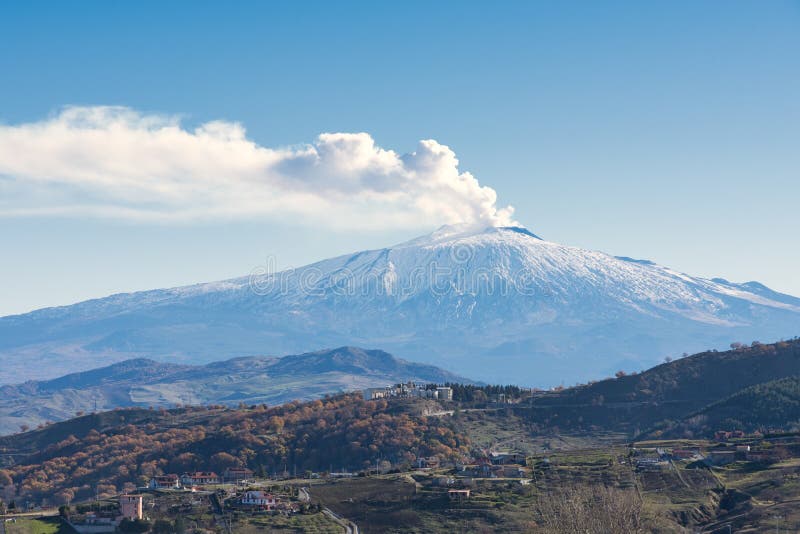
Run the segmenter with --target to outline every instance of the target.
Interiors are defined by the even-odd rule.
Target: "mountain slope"
[[[326,394],[409,381],[441,383],[471,381],[429,365],[407,362],[382,351],[347,347],[279,358],[245,357],[199,366],[166,364],[146,359],[128,360],[102,368],[73,374],[47,381],[0,386],[0,435],[18,431],[22,425],[34,426],[43,422],[67,419],[82,411],[132,406],[173,406],[177,404],[271,404],[318,398]]]
[[[800,332],[800,299],[777,293],[757,283],[740,284],[692,277],[656,264],[548,242],[521,228],[483,228],[444,227],[433,234],[388,248],[345,255],[289,271],[253,275],[222,282],[112,296],[64,307],[44,309],[23,315],[0,318],[0,355],[4,362],[0,382],[8,383],[15,377],[53,377],[68,368],[82,369],[133,357],[196,363],[252,354],[265,349],[272,353],[290,353],[343,344],[378,346],[402,356],[443,366],[488,381],[543,385],[594,378],[621,369],[642,369],[669,355],[725,347],[732,341],[788,338]],[[31,369],[29,360],[44,364]]]
[[[674,421],[659,426],[650,433],[670,437],[709,436],[719,429],[735,429],[750,432],[761,430],[800,431],[800,376],[789,377],[758,384],[744,389],[726,398],[711,404],[679,421]]]
[[[707,425],[735,418],[736,411],[740,410],[740,421],[747,424],[749,429],[761,425],[782,427],[800,418],[793,403],[786,399],[793,382],[800,374],[800,338],[789,341],[745,347],[724,352],[705,352],[660,365],[641,373],[598,382],[557,392],[540,393],[533,403],[532,419],[542,425],[557,425],[562,428],[600,428],[637,434],[641,431],[666,431],[671,435],[682,435],[675,428],[690,429],[697,435],[707,435],[718,429]],[[783,408],[758,421],[766,411],[765,405],[780,397]],[[684,423],[698,415],[705,415],[705,419]]]

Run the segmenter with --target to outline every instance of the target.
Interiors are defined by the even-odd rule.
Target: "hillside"
[[[18,494],[31,499],[51,499],[68,491],[75,499],[89,498],[97,488],[108,495],[143,484],[153,475],[160,472],[183,472],[189,470],[214,470],[220,472],[229,467],[245,465],[260,472],[271,473],[294,470],[362,469],[380,459],[408,465],[417,457],[434,455],[455,459],[468,451],[468,441],[464,434],[456,431],[450,418],[429,418],[418,416],[426,401],[410,399],[404,402],[363,401],[359,395],[342,395],[304,403],[295,402],[272,408],[261,405],[245,408],[202,407],[167,410],[123,409],[80,417],[30,432],[0,438],[0,457],[7,468],[0,471],[0,485],[9,485],[9,476],[13,479]]]
[[[447,368],[487,382],[547,386],[607,376],[619,369],[647,369],[668,355],[726,347],[733,341],[785,338],[800,334],[800,300],[753,282],[738,284],[719,279],[693,277],[650,262],[549,242],[520,227],[460,227],[444,227],[429,235],[387,248],[359,252],[276,273],[262,268],[251,275],[225,281],[118,295],[0,319],[0,385],[29,378],[39,380],[136,357],[162,359],[180,363],[207,363],[221,358],[258,354],[267,348],[273,354],[299,353],[323,346],[355,345],[380,347],[397,355]]]
[[[71,374],[52,380],[0,386],[0,435],[19,431],[22,424],[32,428],[46,421],[58,421],[70,418],[79,412],[137,406],[172,407],[178,404],[206,405],[211,404],[280,404],[293,400],[310,400],[328,394],[409,381],[440,383],[449,382],[471,383],[470,380],[429,365],[405,361],[379,350],[368,350],[352,347],[340,348],[278,358],[258,357],[244,357],[199,366],[168,364],[146,359],[129,360],[98,369]]]
[[[657,425],[664,426],[667,421],[679,421],[729,397],[753,386],[800,375],[800,339],[770,344],[757,344],[723,352],[705,352],[662,364],[638,374],[622,376],[556,392],[540,393],[535,400],[531,418],[544,426],[556,425],[563,428],[577,428],[590,429],[594,427],[637,434]],[[756,388],[749,391],[748,396],[777,393],[768,388],[762,389]],[[778,417],[781,427],[788,420]],[[747,397],[735,397],[733,401]]]
[[[719,429],[739,429],[749,432],[774,429],[795,431],[800,430],[800,376],[793,376],[760,384],[746,388],[720,401],[713,403],[679,421],[666,424],[650,433],[666,437],[707,436]]]

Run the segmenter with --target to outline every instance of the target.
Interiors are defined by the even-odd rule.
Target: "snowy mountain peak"
[[[433,232],[427,235],[419,237],[398,245],[392,248],[408,246],[425,246],[441,244],[457,241],[466,238],[471,238],[479,236],[493,236],[501,238],[506,235],[511,234],[523,235],[540,240],[542,239],[523,226],[497,226],[481,224],[466,223],[462,224],[444,225]]]
[[[227,281],[121,295],[0,319],[0,383],[63,374],[65,364],[74,371],[139,356],[200,364],[227,357],[304,352],[332,346],[355,345],[384,349],[406,358],[439,365],[480,381],[540,385],[602,377],[621,369],[643,369],[669,356],[727,346],[732,342],[768,341],[800,335],[800,299],[773,291],[758,283],[736,284],[720,279],[697,278],[654,263],[545,241],[523,227],[452,225],[397,246],[348,254],[279,273],[266,271]]]

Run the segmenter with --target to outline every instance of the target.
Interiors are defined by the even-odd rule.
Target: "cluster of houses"
[[[525,478],[530,476],[530,469],[526,464],[526,455],[516,452],[500,451],[493,451],[478,455],[467,462],[455,465],[457,477],[468,478]],[[417,469],[437,469],[442,467],[439,457],[434,456],[430,457],[421,457],[417,459],[416,464]]]
[[[453,393],[452,388],[444,386],[437,386],[421,384],[416,384],[413,382],[376,388],[368,388],[362,391],[363,398],[366,400],[373,400],[391,398],[406,398],[410,397],[417,398],[433,399],[449,401],[453,401]]]
[[[213,472],[208,472],[200,471],[185,473],[182,475],[172,474],[158,475],[151,478],[147,488],[153,490],[167,490],[186,489],[223,483],[235,483],[244,482],[253,478],[253,471],[246,468],[229,468],[220,476]]]
[[[143,496],[139,494],[123,494],[118,497],[119,510],[109,509],[92,510],[82,514],[73,514],[67,521],[74,531],[80,534],[109,534],[117,531],[117,528],[123,519],[135,520],[143,518]]]
[[[526,455],[516,452],[492,451],[487,454],[483,454],[476,457],[467,464],[461,464],[457,466],[458,475],[462,477],[477,478],[528,478],[531,474],[530,468],[526,464]]]
[[[714,448],[709,450],[708,455],[708,460],[710,464],[717,465],[722,465],[738,461],[763,462],[770,462],[780,460],[780,452],[774,448],[753,448],[749,445],[743,444],[738,445]]]
[[[669,449],[658,448],[652,449],[634,449],[632,462],[640,470],[657,470],[667,467],[670,461],[702,461],[709,465],[725,465],[736,461],[769,462],[778,459],[776,450],[768,448],[754,448],[746,444],[734,444],[732,445],[721,445],[710,448],[704,452],[698,447],[688,447]]]
[[[143,508],[143,494],[126,494],[118,496],[118,509],[105,509],[73,515],[69,522],[70,526],[80,534],[109,534],[117,531],[120,524],[124,519],[133,520],[145,519]],[[233,493],[233,497],[225,502],[226,506],[232,509],[254,513],[271,512],[290,514],[299,511],[298,503],[270,492],[253,489]],[[179,489],[183,483],[187,487],[200,483],[209,484],[217,483],[228,477],[233,478],[243,475],[238,469],[231,472],[226,471],[221,478],[214,473],[206,472],[186,473],[180,477],[176,475],[166,475],[154,477],[150,485],[158,485],[160,489]]]

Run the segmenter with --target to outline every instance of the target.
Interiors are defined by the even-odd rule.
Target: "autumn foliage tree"
[[[128,409],[105,413],[106,424],[88,430],[69,421],[40,430],[43,441],[50,433],[64,436],[5,471],[0,471],[0,482],[19,484],[19,494],[34,500],[58,494],[63,502],[91,497],[98,488],[104,495],[111,495],[123,488],[144,484],[154,475],[195,469],[221,472],[230,467],[243,466],[262,472],[279,472],[288,466],[301,471],[325,471],[331,466],[353,470],[363,469],[382,461],[395,465],[409,465],[419,456],[438,456],[442,458],[461,458],[469,451],[469,442],[450,419],[420,416],[417,409],[402,402],[366,401],[353,393],[305,403],[294,402],[278,407],[255,406],[235,409],[220,407],[187,407],[171,410]]]

